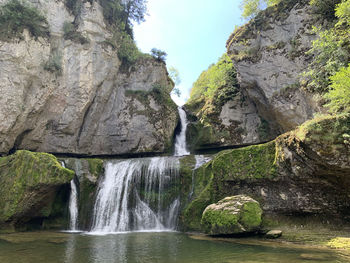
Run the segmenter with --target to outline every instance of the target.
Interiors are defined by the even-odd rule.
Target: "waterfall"
[[[105,174],[99,183],[97,193],[93,214],[93,220],[91,232],[100,232],[105,233],[131,231],[146,231],[175,230],[177,216],[180,205],[177,194],[178,191],[173,191],[177,186],[177,182],[179,171],[179,160],[175,157],[156,157],[152,158],[132,159],[120,161],[110,161],[105,164]]]
[[[180,107],[178,107],[178,110],[180,118],[181,125],[181,129],[180,133],[176,136],[175,141],[175,156],[182,156],[191,154],[187,151],[186,144],[186,133],[188,122],[187,124],[186,112]]]
[[[70,190],[69,205],[69,212],[70,222],[70,226],[69,226],[71,231],[77,231],[78,215],[78,193],[76,184],[73,177],[73,179],[70,182],[71,192]],[[64,161],[61,162],[62,167],[66,168]]]
[[[70,230],[73,231],[77,231],[78,215],[78,196],[77,187],[75,182],[73,178],[70,183],[71,189],[69,201],[69,205],[70,221]]]
[[[189,200],[191,200],[194,193],[195,181],[195,170],[202,166],[203,165],[208,162],[212,159],[211,157],[207,157],[203,155],[195,155],[195,159],[196,161],[195,166],[192,171],[192,185],[191,190],[189,196]]]
[[[197,169],[203,165],[208,162],[212,159],[211,157],[207,157],[203,155],[195,155],[195,159],[196,161],[195,165],[194,170]]]

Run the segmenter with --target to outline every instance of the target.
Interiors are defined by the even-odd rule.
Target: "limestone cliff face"
[[[300,87],[300,75],[308,66],[312,58],[305,53],[310,48],[315,36],[312,32],[312,27],[316,22],[312,15],[307,0],[287,0],[262,12],[258,16],[242,27],[237,29],[231,36],[227,43],[228,54],[233,60],[238,74],[239,84],[256,106],[260,115],[279,131],[284,132],[294,128],[312,117],[314,112],[318,111],[316,103],[312,100],[312,96],[303,91]]]
[[[38,1],[32,2],[48,20],[50,29],[50,39],[40,38],[36,40],[24,31],[23,40],[15,40],[8,42],[0,42],[0,106],[0,153],[6,153],[11,149],[26,149],[45,152],[102,155],[150,152],[163,152],[169,150],[177,120],[176,106],[168,96],[158,99],[153,93],[155,87],[170,90],[173,84],[169,79],[165,64],[150,57],[142,57],[129,70],[121,69],[122,64],[117,55],[118,50],[114,50],[105,41],[112,36],[103,18],[103,10],[96,1],[83,3],[80,16],[75,18],[65,6],[63,1]],[[90,41],[83,44],[64,39],[63,26],[65,22],[71,22],[75,19],[78,23],[77,31]],[[61,75],[44,70],[45,63],[55,56],[61,60]]]
[[[189,117],[190,122],[188,126],[187,135],[187,141],[191,150],[194,151],[226,146],[252,144],[269,140],[277,136],[277,131],[271,131],[266,121],[259,115],[255,104],[240,91],[221,106],[213,105],[214,112],[204,117],[203,110],[205,106],[198,112],[191,107],[193,105],[187,104],[185,107]]]
[[[268,141],[285,132],[293,129],[307,120],[312,118],[315,112],[322,111],[310,94],[304,91],[301,86],[302,73],[306,70],[313,57],[306,54],[316,36],[312,31],[312,26],[318,23],[312,15],[308,0],[286,0],[261,12],[253,19],[238,29],[232,34],[227,42],[227,54],[232,59],[237,75],[237,93],[225,97],[225,104],[211,105],[210,110],[216,114],[208,115],[204,127],[199,126],[206,105],[202,106],[198,109],[190,103],[187,108],[190,115],[195,115],[199,118],[193,124],[194,128],[189,126],[189,138],[198,137],[193,149],[199,149],[208,147],[251,144]],[[222,99],[217,95],[218,100]]]

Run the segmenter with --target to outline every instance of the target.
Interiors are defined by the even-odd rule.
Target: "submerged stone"
[[[273,239],[278,238],[282,236],[282,231],[280,230],[272,230],[270,231],[269,231],[264,235],[268,238]]]
[[[238,196],[227,197],[214,204],[209,205],[203,212],[201,223],[203,229],[207,234],[214,235],[227,235],[251,233],[260,229],[262,210],[258,202],[250,197],[243,195],[236,195]]]

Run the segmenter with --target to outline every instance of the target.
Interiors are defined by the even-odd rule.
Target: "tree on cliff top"
[[[126,23],[127,22],[130,24],[134,21],[138,23],[143,22],[145,21],[145,17],[147,9],[146,4],[147,4],[147,0],[124,0],[123,3],[124,8],[127,19]]]
[[[147,0],[99,0],[99,2],[103,8],[103,13],[106,20],[110,24],[116,26],[123,29],[131,36],[133,36],[132,25],[133,22],[139,23],[145,21],[145,17],[147,9]],[[78,0],[65,0],[68,1],[80,1]]]
[[[240,6],[242,10],[242,17],[245,19],[249,19],[257,15],[259,12],[260,11],[266,7],[271,6],[278,4],[281,0],[243,0]]]
[[[167,53],[159,49],[153,48],[152,47],[151,54],[151,55],[157,59],[159,61],[163,61],[164,63],[167,55]]]

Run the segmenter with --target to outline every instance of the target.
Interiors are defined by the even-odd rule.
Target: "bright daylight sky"
[[[146,22],[134,26],[135,39],[138,47],[144,52],[149,53],[152,48],[157,48],[164,51],[168,54],[166,61],[168,68],[172,66],[179,70],[181,81],[179,87],[181,91],[181,98],[173,97],[176,103],[181,105],[188,99],[190,89],[202,71],[207,69],[209,65],[216,62],[226,50],[225,46],[226,41],[234,30],[235,26],[243,23],[240,17],[239,0],[148,0],[148,16],[146,16]]]

